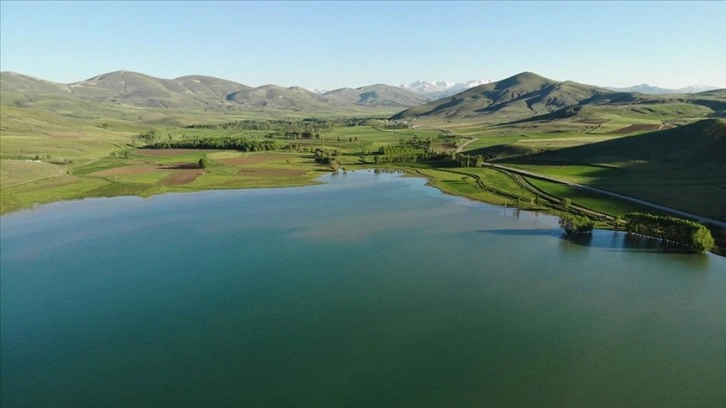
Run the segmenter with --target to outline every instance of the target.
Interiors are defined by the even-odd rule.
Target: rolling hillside
[[[705,119],[694,123],[670,129],[641,134],[547,152],[537,156],[537,160],[565,161],[579,163],[597,163],[601,164],[631,162],[642,167],[677,168],[714,164],[726,175],[726,127],[726,121],[718,119]]]
[[[176,108],[185,107],[200,107],[214,101],[198,98],[180,82],[173,80],[161,79],[137,73],[124,71],[117,71],[68,85],[73,95],[80,98],[91,99],[100,102],[123,104],[144,107]]]
[[[270,84],[244,90],[227,95],[225,100],[239,104],[242,108],[277,110],[286,110],[300,112],[310,112],[318,110],[324,110],[328,107],[326,102],[318,94],[300,87],[291,87],[287,88]]]
[[[251,87],[235,82],[208,76],[194,75],[190,75],[177,78],[175,80],[183,85],[187,90],[192,92],[196,97],[206,100],[212,99],[219,100],[225,100],[228,95],[235,92],[251,89]]]
[[[386,85],[372,85],[354,89],[344,88],[321,95],[299,87],[283,87],[271,84],[255,88],[235,82],[208,76],[195,75],[185,76],[174,79],[163,79],[128,71],[117,71],[69,84],[60,84],[11,72],[0,72],[0,103],[22,107],[46,107],[51,104],[54,110],[61,109],[72,110],[81,103],[98,103],[111,106],[116,105],[170,109],[248,110],[253,111],[268,110],[307,113],[344,112],[359,113],[369,111],[378,113],[384,111],[389,113],[426,102],[425,98],[407,90]]]
[[[11,72],[0,72],[0,97],[3,104],[10,104],[15,99],[30,96],[54,96],[67,97],[73,95],[67,85],[56,83],[33,77]]]
[[[525,72],[503,80],[475,87],[450,97],[408,109],[393,116],[394,119],[418,117],[461,118],[480,117],[505,122],[515,123],[531,121],[548,121],[571,118],[578,116],[582,119],[603,115],[602,109],[592,110],[591,107],[605,107],[610,110],[623,108],[639,110],[643,115],[658,119],[665,112],[668,117],[726,117],[726,100],[723,90],[716,90],[684,95],[648,95],[639,93],[619,92],[569,81],[562,82],[551,80],[529,72]]]
[[[452,96],[406,110],[394,116],[395,119],[422,116],[437,116],[449,118],[482,116],[496,113],[522,117],[549,113],[599,95],[614,94],[606,89],[570,82],[560,82],[545,78],[530,72],[524,72],[500,81],[478,86]]]
[[[418,105],[427,102],[427,97],[402,88],[381,84],[354,88],[343,88],[327,92],[323,94],[323,98],[332,103],[343,106],[349,105],[353,105],[375,107],[387,107],[404,108]]]
[[[536,173],[554,175],[563,179],[575,173],[576,182],[626,195],[726,222],[726,121],[719,119],[704,119],[697,122],[669,129],[616,138],[609,140],[552,150],[541,153],[525,152],[518,157],[505,158],[502,162],[517,166],[521,166]]]
[[[716,87],[708,86],[690,86],[676,89],[662,88],[645,84],[641,84],[628,87],[606,87],[611,90],[622,92],[634,92],[646,94],[679,94],[696,93],[716,89]]]
[[[173,108],[184,108],[197,109],[211,106],[220,107],[225,104],[225,96],[233,92],[250,88],[242,84],[210,77],[194,76],[183,77],[173,80],[157,78],[138,73],[126,71],[117,71],[69,84],[60,84],[10,72],[0,73],[1,104],[31,104],[50,97],[71,104],[76,100],[106,104],[125,105],[140,107]]]

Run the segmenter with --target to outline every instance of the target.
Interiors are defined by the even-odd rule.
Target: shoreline
[[[206,186],[202,188],[189,187],[183,188],[172,188],[147,195],[133,194],[125,194],[105,196],[92,196],[55,200],[42,203],[36,203],[30,207],[16,208],[9,211],[0,211],[0,218],[24,212],[34,211],[37,207],[59,203],[69,203],[91,199],[110,199],[124,197],[148,198],[154,196],[170,194],[199,193],[209,191],[273,189],[280,189],[311,186],[325,183],[320,178],[334,174],[334,171],[326,171],[324,175],[317,175],[313,174],[313,178],[297,180],[299,183],[294,183],[271,185],[220,187]],[[516,206],[513,201],[512,206],[504,205],[500,202],[489,201],[485,199],[468,194],[452,191],[443,186],[443,182],[430,175],[425,174],[418,168],[398,166],[384,167],[372,165],[360,165],[361,167],[350,170],[342,168],[344,173],[371,170],[383,170],[401,173],[402,177],[414,177],[426,180],[426,185],[436,189],[445,194],[468,199],[477,202],[504,208],[514,208],[531,212],[540,212],[555,217],[562,213],[578,214],[577,209],[556,208],[544,205],[539,205],[535,207]],[[609,222],[596,221],[595,229],[609,231],[626,232],[624,228],[615,226],[612,222],[616,222],[614,216],[600,213],[613,219]],[[721,256],[726,256],[726,251],[717,245],[708,252]],[[458,172],[450,172],[454,174],[462,174]],[[659,240],[661,238],[651,238]]]

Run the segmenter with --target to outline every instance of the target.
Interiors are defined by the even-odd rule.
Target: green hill
[[[28,95],[49,96],[60,96],[62,97],[71,96],[71,92],[67,85],[52,82],[12,72],[6,71],[0,73],[0,96],[3,104],[9,104],[13,102],[13,98],[23,97]]]
[[[694,123],[670,129],[646,133],[546,152],[536,156],[538,161],[563,161],[577,163],[597,163],[602,164],[631,162],[642,170],[692,167],[713,164],[720,166],[718,170],[726,175],[726,121],[718,119],[705,119]]]
[[[213,99],[216,100],[225,100],[228,94],[244,90],[251,89],[251,87],[236,82],[208,76],[194,75],[190,75],[177,78],[175,80],[183,85],[186,89],[194,94],[198,98],[205,100]]]
[[[271,110],[283,110],[301,112],[310,112],[329,109],[328,104],[323,100],[321,96],[311,91],[298,87],[291,87],[287,88],[270,84],[237,92],[231,94],[226,97],[227,101],[235,102],[244,108]]]
[[[46,103],[49,98],[60,104],[74,105],[81,101],[118,105],[126,105],[139,107],[174,108],[200,109],[212,106],[221,108],[226,104],[225,97],[229,93],[250,88],[244,85],[216,78],[196,76],[183,77],[175,80],[161,79],[138,73],[126,71],[116,71],[91,78],[86,80],[68,84],[55,83],[10,72],[0,74],[0,89],[2,93],[0,103],[8,105],[12,104],[16,105]]]
[[[726,99],[726,89],[716,89],[714,90],[706,91],[693,94],[694,96],[707,97],[713,97],[721,99]]]
[[[401,88],[382,84],[377,84],[356,88],[343,88],[327,92],[322,95],[324,99],[334,104],[343,106],[348,105],[355,105],[373,107],[386,107],[405,108],[422,104],[426,102],[426,97]]]
[[[350,113],[355,114],[389,114],[393,111],[423,103],[425,99],[417,94],[400,88],[379,84],[354,89],[344,88],[321,95],[299,87],[283,87],[275,85],[266,85],[255,88],[235,82],[208,76],[192,75],[171,79],[164,79],[129,71],[117,71],[96,76],[83,81],[67,84],[61,84],[10,72],[0,73],[1,104],[57,110],[77,111],[77,106],[95,102],[107,106],[123,106],[182,110],[251,111],[284,111],[308,114]]]
[[[203,106],[203,102],[195,97],[178,81],[157,78],[133,72],[123,71],[117,71],[101,75],[82,81],[68,85],[74,96],[95,101],[144,107],[151,107],[174,108]]]
[[[549,113],[565,107],[575,105],[581,101],[602,95],[616,94],[606,89],[585,85],[569,81],[561,82],[551,80],[530,72],[525,72],[497,82],[478,86],[452,96],[406,110],[392,117],[398,119],[422,116],[437,116],[449,118],[474,117],[497,114],[499,116],[524,117]]]
[[[618,92],[569,81],[560,82],[545,78],[530,72],[525,72],[500,81],[475,87],[455,95],[422,105],[411,108],[394,115],[393,119],[420,117],[429,117],[449,119],[478,117],[492,122],[512,124],[537,121],[549,121],[600,118],[604,115],[622,115],[629,116],[633,114],[641,119],[660,120],[687,118],[726,117],[726,90],[715,90],[692,94],[649,95],[640,93]]]
[[[502,162],[515,166],[520,166],[535,173],[544,174],[627,195],[699,215],[726,221],[726,121],[719,119],[704,119],[697,122],[669,129],[616,138],[610,140],[542,152],[521,152],[508,158],[502,154]]]

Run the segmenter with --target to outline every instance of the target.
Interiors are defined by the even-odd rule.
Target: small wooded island
[[[684,247],[689,250],[700,253],[704,253],[710,250],[714,245],[714,238],[706,227],[698,223],[676,217],[664,216],[636,212],[626,215],[626,230],[629,235],[638,235],[661,239]],[[572,237],[592,234],[595,222],[588,217],[565,213],[560,215],[559,224],[568,237]]]

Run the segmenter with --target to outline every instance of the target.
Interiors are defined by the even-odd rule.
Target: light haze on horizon
[[[679,88],[692,85],[726,86],[726,2],[190,2],[34,2],[0,1],[0,69],[62,83],[76,82],[111,71],[128,70],[162,78],[173,78],[193,74],[213,76],[252,86],[268,84],[324,89],[364,86],[379,83],[394,85],[416,81],[458,81],[478,79],[497,81],[527,70],[555,80],[570,80],[591,85],[621,87],[644,84],[666,88]]]

